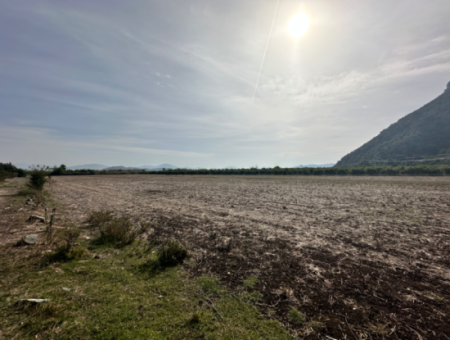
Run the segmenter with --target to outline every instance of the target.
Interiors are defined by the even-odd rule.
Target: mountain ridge
[[[380,164],[402,164],[415,163],[440,155],[450,155],[450,81],[444,92],[436,98],[413,112],[403,117],[382,131],[375,137],[355,150],[343,157],[340,161],[336,163],[335,167],[352,166],[362,166]]]

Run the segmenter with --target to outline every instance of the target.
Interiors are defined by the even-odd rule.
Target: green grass
[[[253,288],[256,283],[258,282],[258,278],[255,276],[251,276],[244,280],[243,282],[243,286],[247,288]]]
[[[292,322],[299,325],[303,325],[305,323],[306,319],[304,314],[294,308],[293,308],[289,311],[288,315],[288,319]]]
[[[203,277],[196,280],[188,278],[186,271],[180,267],[171,267],[151,275],[139,269],[142,264],[152,258],[156,259],[157,253],[138,242],[120,249],[101,246],[92,246],[80,243],[79,247],[87,247],[90,253],[81,260],[76,258],[70,261],[44,265],[42,259],[43,249],[33,248],[13,249],[5,247],[0,250],[0,317],[2,321],[0,328],[0,337],[7,339],[14,338],[29,339],[207,339],[291,339],[280,323],[262,318],[253,304],[233,295],[221,286],[217,278]],[[16,306],[14,302],[27,298],[44,298],[52,301],[41,306],[25,308]]]

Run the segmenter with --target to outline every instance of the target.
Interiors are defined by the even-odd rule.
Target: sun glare
[[[297,14],[293,16],[289,23],[289,31],[292,36],[296,38],[297,38],[305,34],[308,28],[309,24],[309,20],[308,16],[304,13],[297,13]]]

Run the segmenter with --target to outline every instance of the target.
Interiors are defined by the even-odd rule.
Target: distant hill
[[[141,167],[139,167],[140,169],[155,170],[160,170],[164,168],[165,169],[178,169],[179,167],[169,164],[165,164],[167,163],[155,166],[153,166],[145,165]]]
[[[326,164],[315,164],[301,165],[294,168],[321,168],[332,167],[336,164],[334,163],[328,163]]]
[[[138,168],[140,169],[153,170],[153,171],[157,170],[168,169],[177,169],[181,168],[175,165],[169,164],[164,163],[166,164],[156,165],[144,165]]]
[[[108,167],[101,170],[105,170],[107,171],[111,170],[140,170],[144,168],[133,167],[117,166],[111,166],[113,167]]]
[[[67,167],[68,170],[80,170],[84,169],[89,170],[102,170],[106,168],[107,168],[107,166],[99,164],[86,164],[82,165],[79,165]]]
[[[335,167],[350,166],[354,166],[378,164],[415,164],[425,159],[434,160],[434,162],[449,162],[450,156],[450,82],[443,94],[421,108],[402,118],[383,131],[377,136],[359,148],[342,158]]]

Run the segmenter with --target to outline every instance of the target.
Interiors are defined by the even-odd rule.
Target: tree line
[[[8,178],[19,177],[24,177],[28,174],[32,174],[38,170],[42,174],[46,176],[74,176],[97,175],[145,174],[152,175],[288,175],[321,176],[450,176],[450,165],[414,165],[382,166],[350,167],[310,168],[282,168],[277,166],[273,168],[212,169],[165,169],[157,171],[139,170],[91,170],[87,169],[75,170],[70,170],[64,165],[57,167],[36,166],[27,171],[17,168],[10,163],[0,163],[0,182]]]
[[[279,167],[269,168],[217,169],[165,169],[157,171],[137,170],[64,170],[58,168],[53,170],[50,174],[55,176],[64,175],[108,175],[131,174],[177,175],[285,175],[344,176],[350,175],[355,176],[445,176],[450,175],[450,165],[414,165],[408,166],[404,165],[392,166],[381,166],[351,167],[310,168],[283,168]]]

